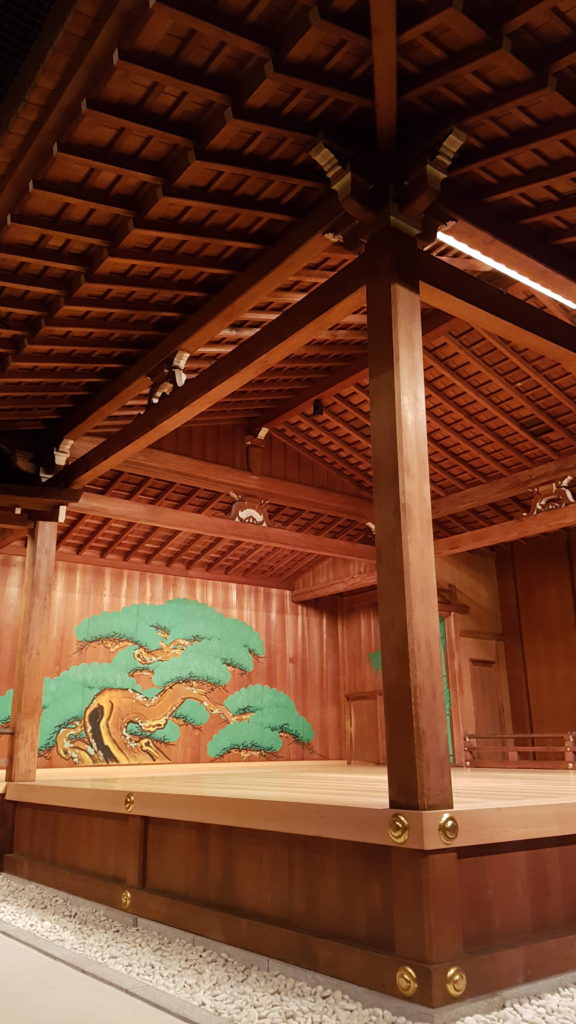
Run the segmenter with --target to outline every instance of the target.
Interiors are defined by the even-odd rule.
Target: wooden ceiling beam
[[[188,150],[188,159],[199,167],[264,179],[324,191],[326,187],[325,180],[319,173],[299,171],[293,165],[241,156],[236,157],[231,153],[211,152],[208,147],[228,121],[233,121],[233,112],[220,114],[215,126],[206,128],[200,144],[196,143],[192,137],[190,127],[184,123],[179,131],[177,123],[168,129],[170,122],[163,118],[144,113],[134,107],[86,99],[84,103],[85,110],[101,123],[117,130],[121,128],[141,133],[146,132],[150,137]]]
[[[71,162],[87,168],[92,171],[97,171],[101,170],[129,177],[152,184],[162,185],[164,178],[161,167],[144,159],[129,157],[123,154],[95,146],[56,142],[53,147],[52,154],[54,160],[60,158],[64,161]]]
[[[369,588],[375,588],[377,582],[376,571],[366,567],[365,571],[359,571],[348,573],[343,573],[339,576],[320,583],[300,585],[297,578],[292,580],[291,593],[292,602],[300,603],[323,597],[362,590]]]
[[[36,245],[30,246],[6,244],[2,242],[0,246],[0,256],[11,258],[19,262],[39,265],[44,268],[51,267],[61,270],[78,271],[85,274],[89,269],[87,260],[73,253],[56,252],[46,248],[40,248]]]
[[[329,195],[308,217],[288,228],[280,239],[221,291],[203,303],[199,310],[186,318],[180,326],[168,334],[163,341],[122,374],[105,389],[96,395],[71,417],[67,418],[61,425],[61,437],[77,437],[87,432],[143,389],[143,381],[157,365],[179,349],[185,349],[191,353],[212,341],[217,334],[292,276],[303,266],[324,250],[327,244],[324,234],[328,226],[340,214],[336,198]],[[148,259],[154,261],[150,253]]]
[[[543,239],[528,228],[503,219],[488,205],[479,203],[468,191],[463,190],[454,182],[448,181],[443,188],[440,197],[439,213],[452,218],[454,222],[449,229],[454,237],[509,267],[575,302],[576,262],[566,253],[546,243]]]
[[[148,317],[151,315],[169,317],[180,317],[187,311],[170,304],[158,302],[147,305],[140,300],[130,300],[110,298],[79,296],[66,300],[66,309],[88,311],[105,311],[109,313],[126,313],[137,314]]]
[[[530,488],[546,483],[560,480],[569,475],[576,474],[576,452],[534,465],[529,468],[515,472],[468,489],[444,496],[433,500],[433,514],[437,518],[505,500],[511,496],[527,494]]]
[[[397,59],[397,14],[398,0],[391,0],[387,3],[383,3],[379,0],[370,0],[370,14],[374,100],[378,143],[380,150],[390,152],[395,148],[396,142],[398,111]]]
[[[166,185],[163,191],[163,198],[171,202],[191,207],[211,213],[215,210],[234,214],[251,216],[258,218],[276,220],[289,223],[297,219],[298,215],[294,209],[291,210],[262,201],[253,201],[236,196],[232,193],[227,193],[216,191],[207,191],[185,185],[177,186]]]
[[[537,147],[543,143],[547,144],[562,140],[567,140],[576,133],[576,115],[569,116],[549,121],[513,134],[505,138],[481,147],[470,153],[470,149],[465,149],[463,153],[465,159],[459,161],[451,171],[451,179],[456,178],[473,171],[477,171],[497,161],[512,159],[525,150]]]
[[[28,189],[31,194],[40,194],[67,204],[71,203],[78,206],[84,206],[91,210],[96,210],[113,215],[129,218],[134,217],[138,211],[134,204],[125,201],[124,197],[100,190],[33,179],[29,182]],[[78,226],[81,231],[81,225]]]
[[[156,7],[165,13],[168,18],[176,24],[181,25],[200,34],[215,36],[219,42],[244,51],[258,57],[267,58],[272,55],[271,49],[260,40],[245,32],[244,26],[230,18],[224,18],[212,8],[208,19],[207,14],[209,9],[205,5],[199,6],[189,2],[184,5],[180,6],[176,0],[157,0]]]
[[[264,547],[280,548],[342,558],[358,558],[371,562],[375,561],[375,548],[367,544],[363,544],[274,527],[261,527],[237,522],[231,519],[176,510],[148,504],[91,493],[85,493],[78,502],[70,504],[69,508],[71,513],[146,525],[242,543],[251,543]]]
[[[265,475],[257,475],[232,467],[183,456],[152,448],[148,448],[122,461],[118,468],[125,473],[154,478],[222,494],[232,491],[248,497],[258,497],[271,503],[293,507],[326,515],[365,521],[371,518],[373,504],[361,494],[351,495],[331,491]],[[84,438],[75,445],[73,453],[77,456],[93,450],[97,443]]]
[[[499,52],[511,53],[512,43],[507,36],[487,39],[456,54],[452,53],[443,60],[433,64],[425,71],[401,77],[399,85],[399,104],[403,106],[425,98],[426,94],[440,89],[451,82],[456,76],[476,73]]]
[[[94,479],[132,454],[195,417],[304,346],[314,335],[316,330],[326,328],[359,303],[364,283],[364,262],[359,258],[337,274],[328,282],[294,305],[241,346],[215,362],[212,366],[174,391],[156,406],[149,409],[133,422],[61,473],[63,477],[59,482]]]
[[[230,104],[230,95],[211,86],[209,75],[194,73],[189,66],[180,66],[176,61],[153,54],[121,49],[114,52],[113,60],[115,67],[132,79],[140,77],[150,79],[169,88],[193,95],[210,104]]]
[[[494,183],[474,188],[474,200],[480,202],[491,202],[516,196],[518,192],[527,193],[532,189],[538,189],[551,186],[570,178],[574,173],[574,157],[569,157],[530,170],[519,169],[517,173],[501,179]]]
[[[0,311],[12,313],[24,314],[28,314],[32,316],[44,316],[50,314],[50,309],[40,303],[33,300],[20,299],[0,294]]]
[[[136,218],[130,226],[129,234],[135,233],[144,233],[151,237],[157,237],[185,241],[197,241],[208,244],[216,244],[254,250],[262,250],[270,244],[268,240],[250,233],[231,230],[219,231],[206,228],[191,221],[177,220],[158,220],[142,218]]]
[[[11,384],[15,382],[21,382],[25,385],[37,382],[41,384],[58,383],[69,383],[76,384],[80,381],[83,386],[92,382],[102,383],[104,374],[101,370],[97,369],[93,363],[88,366],[84,367],[81,376],[74,368],[62,369],[35,369],[27,365],[22,368],[11,366],[3,371],[0,377],[0,382]]]
[[[242,100],[258,103],[258,93],[271,87],[288,87],[308,93],[316,93],[336,101],[359,108],[373,109],[373,98],[361,92],[344,87],[339,80],[331,80],[307,66],[305,73],[295,73],[289,65],[285,66],[271,58],[255,67],[251,75],[245,75],[240,95]]]
[[[516,519],[471,531],[452,535],[436,541],[435,548],[437,555],[445,556],[511,542],[576,526],[576,503],[566,507],[547,511],[534,516],[520,516]]]
[[[85,355],[71,354],[58,352],[54,345],[50,351],[15,353],[11,359],[10,366],[13,370],[17,367],[44,367],[44,376],[40,379],[45,379],[45,370],[49,367],[76,367],[89,369],[96,367],[122,368],[126,366],[126,360],[106,352],[92,357]],[[79,379],[77,373],[75,379]],[[85,379],[82,372],[82,379]]]
[[[21,227],[39,234],[61,239],[73,239],[88,245],[96,245],[101,246],[110,243],[110,231],[75,221],[67,221],[59,217],[58,219],[40,216],[23,214],[11,214],[7,222],[7,226]]]
[[[35,276],[12,272],[0,267],[0,287],[6,287],[28,291],[37,291],[48,296],[63,296],[67,293],[69,286],[68,282],[61,280],[47,278],[43,275]]]
[[[108,290],[143,291],[172,294],[181,297],[184,291],[187,298],[208,298],[213,292],[192,284],[186,280],[178,280],[137,276],[117,276],[97,272],[87,274],[85,285],[101,288]]]
[[[107,252],[100,265],[116,263],[124,264],[128,267],[137,266],[149,266],[154,269],[159,268],[168,268],[176,271],[195,270],[204,274],[230,278],[241,274],[243,269],[240,265],[234,265],[221,259],[176,252],[172,253],[155,248],[149,244],[138,248],[126,249],[119,247]]]
[[[103,6],[99,17],[58,93],[48,107],[32,138],[25,136],[22,147],[3,179],[0,201],[0,222],[4,221],[16,204],[20,201],[25,190],[25,184],[50,157],[54,140],[66,132],[76,115],[81,98],[110,63],[110,55],[117,43],[117,39],[126,33],[135,32],[149,19],[152,5],[151,0],[129,0],[122,4],[109,0]]]
[[[573,326],[528,303],[514,297],[460,270],[425,252],[420,252],[420,293],[423,301],[482,331],[498,335],[524,348],[528,348],[557,361],[576,373],[576,338]]]
[[[7,530],[11,532],[25,530],[29,529],[33,524],[33,520],[22,514],[8,512],[0,509],[0,531]]]

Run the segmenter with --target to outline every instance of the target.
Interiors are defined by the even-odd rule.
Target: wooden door
[[[512,726],[503,643],[500,639],[469,635],[461,638],[461,708],[463,732],[480,735],[499,735],[510,733]],[[494,758],[498,760],[504,760],[504,755]]]
[[[470,664],[470,676],[476,733],[487,735],[501,734],[506,731],[506,719],[500,677],[496,662],[471,659]]]

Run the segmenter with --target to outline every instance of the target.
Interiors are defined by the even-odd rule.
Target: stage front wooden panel
[[[4,871],[153,920],[393,995],[398,995],[397,972],[408,965],[418,976],[416,1002],[433,1007],[452,1003],[446,980],[454,968],[465,975],[469,997],[573,969],[576,946],[576,837],[571,833],[576,801],[576,782],[571,773],[522,773],[454,771],[456,836],[448,846],[440,835],[441,812],[406,812],[411,832],[404,846],[391,838],[385,768],[303,763],[299,764],[198,766],[185,771],[173,765],[156,772],[139,767],[92,772],[47,770],[32,784],[9,784],[3,811]]]

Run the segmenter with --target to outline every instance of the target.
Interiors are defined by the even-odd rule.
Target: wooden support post
[[[391,853],[395,953],[399,958],[430,964],[445,962],[462,955],[463,943],[458,866],[458,854],[454,851],[441,851],[427,852],[405,849],[393,849]]]
[[[367,244],[367,305],[377,564],[384,703],[386,726],[390,806],[409,809],[435,809],[453,806],[440,654],[438,611],[428,463],[417,241],[388,227],[372,237]]]
[[[28,782],[35,780],[38,751],[39,726],[42,707],[43,682],[45,653],[48,640],[56,546],[57,522],[38,521],[27,541],[26,560],[17,661],[15,671],[12,716],[14,734],[6,777],[8,781]]]
[[[146,854],[148,819],[138,815],[126,818],[126,854],[125,858],[126,868],[125,881],[127,885],[136,888],[144,888],[146,879]]]

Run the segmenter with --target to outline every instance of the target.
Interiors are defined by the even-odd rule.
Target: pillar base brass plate
[[[398,844],[402,844],[406,842],[409,836],[409,823],[405,816],[399,813],[393,813],[389,821],[388,833],[393,842]]]
[[[467,984],[466,974],[461,968],[454,966],[448,970],[446,977],[446,988],[448,992],[453,998],[457,998],[463,995],[466,990]]]
[[[396,973],[396,985],[401,995],[406,998],[410,998],[414,996],[418,988],[418,980],[415,971],[409,966],[406,965],[399,968]]]

